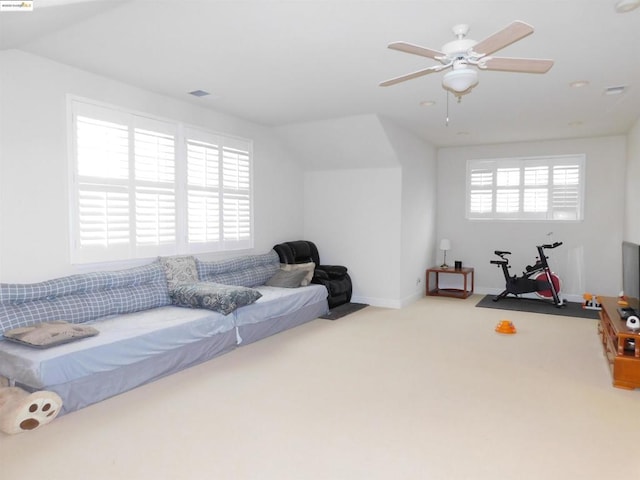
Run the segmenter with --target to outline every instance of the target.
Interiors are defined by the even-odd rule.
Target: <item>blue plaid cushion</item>
[[[278,254],[273,250],[263,255],[251,255],[223,260],[217,261],[206,261],[196,260],[196,264],[200,281],[211,282],[222,284],[249,287],[254,287],[263,284],[277,272],[280,266]]]
[[[108,315],[128,313],[171,304],[163,268],[156,262],[150,265],[112,272],[95,272],[70,276],[34,284],[0,284],[0,333],[13,328],[28,326],[37,323],[56,320],[62,320],[74,323],[81,323]]]

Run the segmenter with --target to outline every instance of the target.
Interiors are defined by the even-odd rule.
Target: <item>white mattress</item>
[[[286,288],[263,286],[254,287],[262,293],[262,297],[249,307],[242,307],[235,311],[236,321],[237,326],[260,323],[274,318],[281,317],[294,313],[307,306],[321,302],[327,298],[328,294],[326,289],[323,285],[311,284],[307,286],[296,288]]]
[[[100,331],[99,335],[74,342],[42,350],[12,343],[6,340],[0,341],[0,374],[19,383],[36,389],[66,383],[91,374],[109,371],[147,359],[164,352],[231,330],[235,327],[233,314],[227,316],[208,310],[166,306],[145,311],[111,317],[87,323]]]

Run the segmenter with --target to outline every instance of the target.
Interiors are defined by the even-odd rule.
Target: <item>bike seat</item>
[[[509,251],[499,251],[497,250],[493,252],[495,253],[495,254],[500,256],[510,254],[512,253]]]

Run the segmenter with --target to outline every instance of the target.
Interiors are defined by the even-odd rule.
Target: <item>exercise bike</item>
[[[563,299],[560,298],[560,288],[561,282],[559,277],[552,272],[547,261],[547,257],[544,252],[545,249],[553,249],[561,245],[563,242],[556,242],[552,244],[537,245],[538,255],[536,262],[533,266],[527,266],[525,272],[519,277],[509,275],[509,260],[505,257],[512,252],[495,250],[495,254],[500,257],[500,260],[491,260],[490,263],[501,267],[506,283],[505,290],[494,298],[493,301],[498,301],[511,294],[520,299],[520,295],[526,293],[535,293],[542,298],[546,300],[550,300],[558,308],[566,306]]]

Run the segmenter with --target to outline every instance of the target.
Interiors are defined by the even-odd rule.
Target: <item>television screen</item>
[[[625,240],[622,245],[622,262],[623,284],[623,292],[627,299],[630,308],[634,309],[636,313],[640,313],[640,245],[626,241]]]

